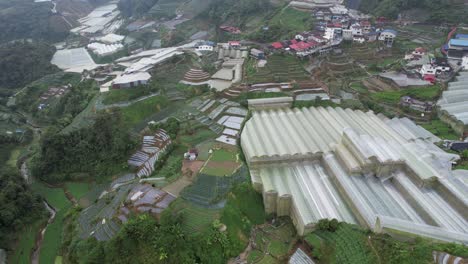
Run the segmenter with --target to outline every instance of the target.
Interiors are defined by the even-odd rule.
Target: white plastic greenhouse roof
[[[437,103],[440,109],[441,110],[446,112],[446,113],[464,124],[468,124],[468,73],[463,72],[457,77],[457,81],[449,83],[448,90],[443,92],[441,97]]]
[[[468,243],[468,171],[451,169],[452,161],[459,159],[458,155],[447,153],[435,145],[440,139],[407,118],[389,118],[374,113],[327,107],[292,109],[282,108],[254,111],[251,119],[247,121],[241,136],[241,144],[250,169],[252,181],[255,187],[263,192],[266,210],[272,210],[279,215],[291,215],[296,226],[301,233],[319,220],[325,218],[360,224],[375,230],[396,231],[430,237],[438,240]]]

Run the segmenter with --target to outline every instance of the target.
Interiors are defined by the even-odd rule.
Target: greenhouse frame
[[[252,118],[247,122],[241,135],[241,144],[249,167],[254,188],[263,194],[265,211],[280,216],[290,215],[300,235],[310,232],[321,218],[334,219],[363,226],[377,232],[422,236],[444,241],[468,243],[468,170],[452,170],[452,162],[460,159],[458,155],[447,153],[435,145],[440,139],[405,117],[389,119],[382,115],[350,109],[315,107],[297,109],[283,108],[276,97],[273,102],[280,107],[252,111]],[[261,105],[269,104],[262,98]],[[248,100],[254,107],[259,104]],[[285,98],[285,103],[291,100]]]

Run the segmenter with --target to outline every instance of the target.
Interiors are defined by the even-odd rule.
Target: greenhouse
[[[279,107],[253,111],[252,118],[247,122],[241,135],[241,143],[251,174],[254,187],[263,194],[266,213],[290,215],[300,235],[313,229],[318,220],[325,218],[359,224],[375,231],[431,237],[438,240],[468,243],[468,185],[468,171],[451,169],[452,164],[459,156],[445,152],[433,143],[441,140],[405,117],[390,119],[372,112],[354,111],[350,109],[314,107],[298,109]],[[280,107],[277,97],[273,102]]]
[[[440,119],[445,122],[449,124],[459,135],[464,135],[466,132],[466,128],[468,124],[468,104],[467,106],[468,98],[468,72],[461,72],[455,81],[448,83],[448,89],[442,93],[442,96],[437,103],[438,107],[438,114]]]

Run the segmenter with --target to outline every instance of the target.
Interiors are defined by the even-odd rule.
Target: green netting
[[[195,204],[208,208],[215,207],[222,200],[223,200],[230,189],[234,185],[246,181],[248,177],[248,171],[246,167],[242,166],[232,175],[228,177],[223,177],[213,176],[205,174],[199,174],[195,182],[184,190],[182,193],[182,197],[187,200]]]

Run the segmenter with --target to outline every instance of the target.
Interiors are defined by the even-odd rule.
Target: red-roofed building
[[[275,42],[270,45],[275,49],[282,49],[283,48],[283,44],[282,46],[281,42]]]
[[[290,41],[292,45],[295,44],[296,44],[299,42],[295,39],[293,39]]]
[[[318,43],[312,41],[306,42],[302,42],[302,41],[297,43],[289,46],[292,50],[299,51],[303,51],[309,49],[318,45]]]
[[[229,41],[228,43],[230,47],[237,48],[241,46],[240,42],[238,41]]]

